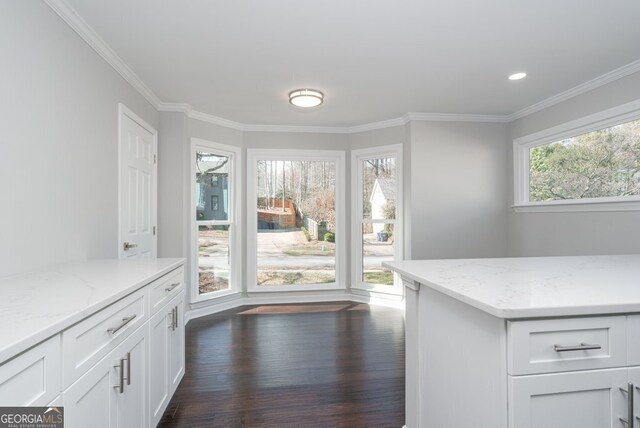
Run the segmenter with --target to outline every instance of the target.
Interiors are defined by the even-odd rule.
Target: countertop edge
[[[74,312],[67,317],[36,332],[24,338],[17,342],[11,343],[0,349],[0,365],[9,361],[38,344],[45,341],[86,318],[96,313],[119,300],[183,265],[185,262],[185,258],[177,258],[174,262],[159,270],[148,277],[138,281],[106,298],[99,302],[89,306],[80,311]]]
[[[409,279],[431,289],[439,292],[468,305],[495,317],[506,320],[518,320],[538,318],[552,318],[576,316],[603,315],[619,315],[640,312],[640,304],[636,303],[622,304],[608,304],[596,306],[565,306],[557,307],[549,306],[534,308],[522,308],[516,307],[504,308],[500,308],[489,305],[440,285],[427,280],[393,264],[393,262],[382,262],[382,265],[398,273],[401,277]]]

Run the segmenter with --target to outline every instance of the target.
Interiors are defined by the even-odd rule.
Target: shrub
[[[307,240],[307,241],[311,241],[311,236],[309,232],[305,227],[301,227],[301,230],[304,234]]]
[[[328,242],[333,243],[335,242],[335,234],[332,232],[326,232],[324,235],[324,240]]]

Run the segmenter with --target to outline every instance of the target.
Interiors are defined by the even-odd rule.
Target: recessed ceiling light
[[[527,74],[523,72],[519,72],[509,76],[508,79],[513,81],[518,80],[520,80],[526,77],[527,75]]]
[[[298,107],[308,108],[317,106],[321,104],[324,99],[324,95],[321,91],[310,89],[299,89],[293,91],[289,93],[289,99],[290,103]]]

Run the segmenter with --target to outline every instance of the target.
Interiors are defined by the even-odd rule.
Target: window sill
[[[605,212],[628,211],[640,211],[640,199],[634,199],[630,200],[613,200],[609,199],[601,200],[589,200],[582,201],[578,200],[566,201],[554,201],[511,205],[513,209],[516,213],[562,212]]]

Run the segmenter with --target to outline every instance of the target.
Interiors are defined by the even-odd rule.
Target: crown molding
[[[157,110],[161,102],[160,98],[141,80],[111,48],[84,20],[65,0],[44,0],[45,3],[54,11],[97,53],[109,64],[133,87]]]
[[[458,114],[426,113],[410,112],[398,118],[346,127],[244,124],[195,110],[187,103],[164,103],[135,73],[65,0],[43,0],[55,12],[97,53],[111,66],[158,111],[171,112],[181,112],[193,119],[245,132],[283,132],[351,134],[404,125],[411,121],[445,121],[470,122],[508,123],[539,111],[627,76],[640,71],[640,59],[584,83],[508,115]]]
[[[352,134],[370,131],[398,126],[405,126],[408,122],[406,115],[405,116],[398,118],[375,122],[360,125],[352,126],[347,128],[347,133]]]
[[[342,134],[346,134],[350,133],[348,127],[313,126],[285,125],[264,125],[248,124],[244,126],[244,132],[275,132],[298,133],[319,133]]]
[[[410,112],[405,115],[408,121],[444,121],[467,122],[478,122],[501,123],[506,123],[510,121],[507,115],[494,115],[472,114],[453,114],[431,113],[426,113]]]
[[[244,131],[246,126],[244,124],[223,118],[205,113],[198,111],[193,110],[188,116],[193,119],[229,128],[234,129],[240,131]]]
[[[157,107],[158,111],[163,112],[179,112],[183,113],[189,117],[192,113],[192,109],[190,105],[185,103],[167,103],[163,102]]]
[[[516,120],[577,96],[640,71],[640,59],[623,66],[560,93],[527,107],[506,116],[509,122]]]

